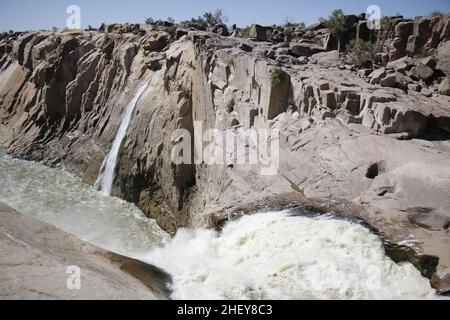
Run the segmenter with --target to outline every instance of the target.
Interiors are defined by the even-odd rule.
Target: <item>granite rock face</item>
[[[106,251],[86,243],[47,224],[22,215],[7,206],[0,203],[0,247],[2,254],[0,258],[1,273],[0,278],[1,285],[0,294],[0,299],[32,299],[71,300],[75,299],[88,300],[145,300],[166,299],[169,295],[168,284],[171,278],[162,271],[150,265]],[[79,267],[81,279],[79,283],[69,277],[77,275],[74,266]]]
[[[28,159],[41,160],[51,165],[61,163],[93,184],[117,131],[124,109],[140,85],[150,77],[155,78],[137,104],[134,116],[120,150],[114,194],[139,205],[148,216],[156,219],[165,230],[172,233],[184,226],[214,227],[246,208],[307,202],[314,197],[314,203],[349,203],[358,208],[357,216],[367,222],[389,242],[397,247],[427,275],[446,273],[450,266],[448,225],[430,229],[422,227],[435,218],[411,218],[411,208],[426,208],[430,216],[436,215],[438,222],[450,217],[450,108],[450,98],[433,90],[408,78],[417,64],[405,59],[371,73],[367,70],[360,74],[342,64],[339,53],[322,54],[316,44],[308,42],[283,43],[260,42],[198,30],[185,30],[181,35],[164,27],[144,27],[129,30],[116,27],[107,32],[85,31],[53,33],[42,32],[22,34],[18,37],[0,42],[0,93],[0,142],[7,145],[11,154]],[[172,153],[181,140],[172,136],[177,129],[194,136],[200,122],[203,129],[225,129],[232,134],[241,129],[278,129],[280,133],[279,169],[272,175],[261,175],[260,166],[233,163],[209,164],[205,161],[176,164],[172,161]],[[423,71],[436,68],[428,61],[421,61]],[[401,27],[398,34],[405,38],[411,27]],[[439,263],[428,264],[429,257],[439,256]],[[241,152],[249,154],[249,144],[244,143]],[[297,60],[279,60],[279,56],[289,56]],[[186,157],[193,160],[194,148]]]

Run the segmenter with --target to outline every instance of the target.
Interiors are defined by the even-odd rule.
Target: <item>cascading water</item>
[[[411,263],[396,264],[386,256],[380,239],[361,224],[341,219],[331,214],[323,216],[311,216],[308,212],[285,210],[257,214],[252,216],[245,216],[233,222],[228,223],[220,233],[213,230],[180,230],[172,241],[166,247],[154,250],[140,259],[158,266],[171,274],[173,278],[173,299],[212,299],[217,300],[280,299],[432,299],[436,297],[428,282]]]
[[[140,98],[151,82],[154,77],[154,74],[146,83],[139,88],[131,102],[127,105],[125,114],[124,115],[120,126],[109,153],[102,164],[100,172],[95,185],[96,189],[110,196],[112,187],[115,177],[115,172],[117,164],[117,160],[120,148],[130,123],[135,108]]]
[[[228,223],[220,233],[213,230],[197,229],[180,229],[173,240],[161,230],[154,220],[147,219],[136,206],[97,191],[63,170],[50,168],[41,164],[10,158],[0,147],[0,200],[23,213],[52,224],[85,240],[112,251],[161,267],[173,277],[173,298],[200,299],[399,299],[437,298],[428,281],[410,263],[396,264],[385,255],[381,240],[362,225],[332,216],[305,216],[305,212],[289,211],[261,213]]]

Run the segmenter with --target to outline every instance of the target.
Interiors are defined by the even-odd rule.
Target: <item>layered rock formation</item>
[[[435,65],[415,59],[404,70],[388,65],[382,70],[357,72],[343,63],[338,51],[323,52],[326,48],[306,40],[289,43],[258,42],[233,36],[227,37],[205,31],[149,26],[116,26],[96,31],[33,32],[0,41],[0,142],[7,145],[12,154],[28,159],[42,160],[51,165],[61,164],[84,177],[86,182],[93,184],[116,133],[125,107],[139,86],[153,75],[154,83],[140,99],[120,152],[114,194],[136,203],[166,230],[173,233],[181,226],[199,226],[216,227],[235,215],[262,207],[301,204],[324,210],[338,210],[362,218],[389,243],[389,252],[394,259],[411,261],[428,277],[433,277],[433,285],[442,292],[449,291],[450,203],[450,98],[430,88],[429,93],[395,85],[390,73],[416,72],[420,78],[431,68],[434,76],[442,60]],[[194,136],[194,121],[201,121],[203,129],[278,129],[280,133],[280,165],[277,175],[261,176],[259,166],[229,164],[174,164],[170,156],[181,140],[172,137],[174,130],[182,129]],[[249,144],[244,144],[244,154],[249,152]],[[429,85],[413,80],[410,84]]]
[[[22,215],[7,206],[0,203],[0,247],[2,254],[0,258],[1,273],[0,278],[1,283],[0,292],[1,299],[51,299],[114,300],[137,299],[141,300],[167,299],[169,295],[168,286],[169,276],[153,266],[109,252],[86,243],[47,224]],[[80,271],[80,281],[71,280],[71,276],[77,275],[74,270],[69,267],[78,267]]]

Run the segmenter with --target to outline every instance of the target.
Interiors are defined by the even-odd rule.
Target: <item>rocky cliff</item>
[[[321,210],[333,210],[357,216],[365,221],[387,241],[389,254],[396,260],[411,260],[441,292],[449,291],[450,245],[450,98],[439,87],[445,85],[445,53],[450,43],[443,28],[433,56],[425,58],[402,56],[382,62],[371,70],[358,70],[342,61],[342,54],[313,43],[307,37],[289,42],[261,41],[255,25],[255,39],[241,38],[236,30],[230,37],[222,31],[218,33],[171,26],[112,25],[97,31],[34,32],[15,35],[0,41],[0,142],[8,146],[11,153],[22,158],[43,161],[50,165],[62,165],[82,176],[87,183],[93,184],[120,124],[121,115],[141,83],[153,76],[152,86],[146,90],[140,99],[120,152],[114,194],[138,204],[149,217],[155,218],[164,229],[172,233],[182,226],[218,226],[233,216],[268,206],[305,205]],[[180,141],[171,136],[177,128],[194,135],[194,121],[201,121],[203,129],[214,128],[235,131],[241,128],[277,129],[280,133],[280,165],[277,175],[262,176],[258,166],[242,165],[173,164],[171,153]],[[249,145],[245,143],[243,153],[249,153]],[[317,32],[321,28],[314,27],[306,32]]]

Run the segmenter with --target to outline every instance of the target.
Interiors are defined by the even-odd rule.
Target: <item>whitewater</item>
[[[136,206],[104,194],[85,184],[77,177],[62,169],[49,168],[39,163],[25,161],[12,158],[2,149],[0,153],[0,200],[24,214],[49,223],[84,240],[109,250],[138,259],[162,268],[172,276],[172,299],[432,299],[437,298],[427,279],[409,263],[396,264],[385,255],[381,240],[361,224],[341,219],[332,214],[321,216],[315,216],[300,210],[287,210],[268,212],[243,217],[226,225],[220,232],[203,229],[181,229],[172,240],[153,220],[146,218]]]

